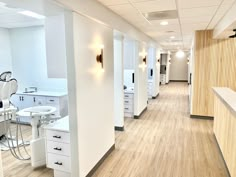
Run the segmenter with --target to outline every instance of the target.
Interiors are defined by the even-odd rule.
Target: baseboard
[[[87,177],[91,177],[96,171],[105,160],[111,153],[115,148],[115,144],[114,143],[111,147],[105,154],[101,159],[93,168],[86,176]]]
[[[156,99],[159,95],[159,92],[156,96],[152,97],[152,99]]]
[[[225,168],[226,168],[228,176],[226,177],[231,177],[228,167],[224,158],[223,154],[221,150],[217,139],[215,135],[215,133],[213,134],[214,136],[214,138],[216,142],[218,149],[223,160]]]
[[[194,115],[190,115],[190,118],[197,119],[210,120],[214,120],[214,117],[210,116],[206,116]]]
[[[188,80],[170,80],[170,82],[188,82]]]
[[[147,109],[147,107],[144,108],[144,109],[138,116],[134,115],[134,119],[139,119],[139,118]]]
[[[124,126],[122,127],[115,126],[115,130],[118,131],[124,131]]]

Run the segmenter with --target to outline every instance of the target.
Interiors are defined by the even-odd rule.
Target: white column
[[[115,123],[115,127],[120,127],[120,128],[124,127],[124,91],[123,86],[124,82],[123,79],[124,75],[123,56],[123,37],[118,38],[117,36],[114,40],[114,87],[115,91],[114,98],[114,103],[115,107],[114,109]]]
[[[0,177],[3,177],[3,172],[2,161],[1,150],[0,152]]]

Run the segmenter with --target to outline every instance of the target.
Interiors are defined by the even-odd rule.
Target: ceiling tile
[[[143,13],[152,12],[160,11],[171,10],[176,10],[176,7],[175,0],[160,0],[158,1],[154,0],[152,1],[148,1],[133,3],[135,6],[136,7]]]
[[[219,6],[214,6],[210,7],[198,8],[186,9],[182,9],[180,12],[179,10],[180,18],[187,17],[187,18],[192,17],[207,16],[213,16],[215,13],[218,7]]]
[[[220,4],[222,0],[178,0],[178,4],[180,9],[189,8],[194,8],[205,7],[216,6],[220,5]]]
[[[128,4],[122,4],[124,5],[109,6],[110,9],[118,14],[122,16],[124,15],[137,14],[138,14],[138,12],[132,5]]]
[[[125,4],[129,3],[128,0],[98,0],[99,2],[105,5],[111,6],[116,5]]]

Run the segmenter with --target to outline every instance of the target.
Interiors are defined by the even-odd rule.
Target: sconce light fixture
[[[143,59],[143,63],[146,65],[147,62],[146,55]]]
[[[101,67],[103,68],[103,52],[104,46],[102,45],[100,46],[101,50],[101,54],[97,55],[96,57],[96,61],[99,63],[101,63]]]

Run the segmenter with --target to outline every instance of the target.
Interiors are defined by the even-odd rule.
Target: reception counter
[[[228,88],[213,88],[215,94],[214,101],[214,132],[219,146],[226,164],[228,168],[229,172],[232,177],[236,177],[236,92]]]

